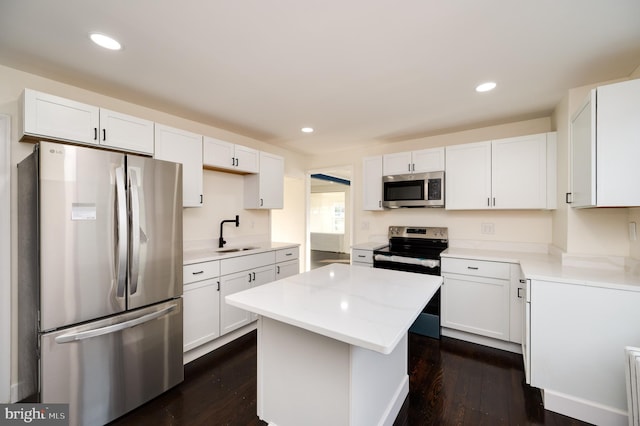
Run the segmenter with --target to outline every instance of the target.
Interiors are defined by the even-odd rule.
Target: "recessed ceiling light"
[[[475,90],[478,92],[485,92],[493,90],[496,86],[496,83],[494,82],[485,82],[487,83],[483,83],[477,86]]]
[[[309,127],[305,127],[301,128],[301,131],[305,133],[311,133],[315,130],[313,128]]]
[[[93,42],[102,47],[111,50],[119,50],[122,48],[120,43],[116,40],[106,35],[98,33],[90,33],[90,37]]]

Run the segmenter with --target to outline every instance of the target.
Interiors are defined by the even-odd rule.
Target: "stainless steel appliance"
[[[180,164],[89,148],[45,142],[40,142],[28,157],[18,165],[18,247],[19,352],[18,371],[22,394],[43,403],[69,403],[70,424],[89,425],[107,423],[183,381],[182,328],[182,168]]]
[[[388,232],[389,246],[373,251],[374,263],[374,268],[382,268],[433,275],[440,275],[440,253],[448,247],[448,229],[441,227],[422,227],[390,226]],[[438,290],[408,331],[436,338],[440,338],[440,290]]]
[[[382,206],[388,208],[413,207],[445,207],[444,186],[444,171],[434,172],[383,176],[383,199]]]

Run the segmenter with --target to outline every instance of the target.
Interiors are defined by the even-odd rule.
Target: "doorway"
[[[332,263],[349,263],[350,259],[352,211],[352,202],[351,185],[352,167],[346,166],[312,171],[307,174],[307,233],[308,261],[309,269],[314,269]]]

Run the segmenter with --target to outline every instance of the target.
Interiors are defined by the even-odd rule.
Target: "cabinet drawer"
[[[226,275],[275,263],[276,255],[275,251],[265,252],[251,255],[234,257],[227,259],[220,260],[220,275]]]
[[[351,260],[353,263],[358,262],[373,264],[373,251],[369,250],[356,249],[352,249],[352,258]]]
[[[450,258],[442,258],[441,270],[443,274],[447,273],[467,275],[476,276],[489,277],[501,279],[510,279],[510,268],[509,263],[500,262],[484,261],[466,259]]]
[[[203,262],[194,264],[184,265],[183,270],[183,284],[186,285],[190,283],[217,277],[220,275],[220,261],[215,261]]]
[[[298,247],[294,247],[292,248],[277,250],[276,253],[276,262],[280,262],[292,260],[300,258],[299,257],[299,249]]]

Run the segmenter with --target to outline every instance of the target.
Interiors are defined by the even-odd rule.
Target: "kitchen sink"
[[[250,250],[258,248],[258,247],[249,246],[249,247],[229,248],[224,249],[224,248],[216,250],[217,253],[229,253],[243,251]]]

